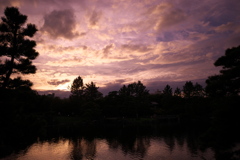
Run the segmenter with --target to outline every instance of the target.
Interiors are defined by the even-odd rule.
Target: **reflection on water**
[[[165,130],[157,129],[154,131],[148,132],[152,134],[143,133],[144,131],[137,129],[129,128],[125,129],[112,130],[108,128],[102,133],[85,132],[85,135],[75,134],[78,136],[59,136],[55,138],[38,139],[37,141],[25,148],[2,159],[1,160],[41,160],[51,159],[58,160],[129,160],[166,160],[168,159],[201,160],[205,159],[210,160],[214,160],[214,151],[208,148],[200,150],[198,142],[195,133],[190,133],[174,131],[170,131],[166,132]]]
[[[109,143],[106,139],[94,139],[90,141],[82,138],[76,140],[64,139],[60,138],[59,140],[55,140],[35,143],[24,151],[19,152],[21,153],[11,155],[11,156],[5,158],[5,159],[30,160],[44,160],[48,159],[65,160],[90,160],[94,159],[99,160],[137,160],[141,159],[152,160],[179,159],[192,160],[209,159],[207,160],[213,159],[213,153],[210,149],[203,151],[198,150],[194,153],[190,152],[186,142],[179,144],[176,140],[170,143],[174,146],[169,146],[164,139],[152,138],[139,138],[135,139],[133,146],[129,146],[132,148],[125,148],[118,143],[117,141]]]

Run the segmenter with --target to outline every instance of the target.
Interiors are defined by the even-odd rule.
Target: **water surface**
[[[117,141],[109,142],[105,139],[99,139],[97,138],[90,141],[83,138],[81,139],[72,140],[61,138],[58,141],[54,140],[41,142],[37,142],[33,144],[25,150],[20,151],[19,153],[10,155],[9,157],[5,157],[5,159],[30,160],[44,160],[48,159],[71,160],[89,160],[93,159],[100,160],[137,160],[141,159],[152,160],[180,159],[191,160],[214,159],[214,155],[212,150],[210,149],[204,151],[196,150],[193,152],[191,152],[191,148],[189,148],[188,144],[185,140],[181,145],[174,139],[169,141],[165,139],[157,138],[139,138],[135,139],[133,146],[129,146],[131,148],[124,148],[128,146],[122,146]],[[166,143],[171,143],[170,145]]]
[[[199,139],[199,131],[191,130],[187,130],[176,127],[169,129],[168,127],[152,128],[126,127],[118,128],[97,128],[89,130],[85,128],[77,131],[73,129],[68,130],[67,134],[60,134],[48,137],[39,137],[34,142],[29,144],[24,148],[17,150],[13,150],[12,153],[0,159],[1,160],[44,160],[48,159],[55,160],[175,160],[179,159],[184,160],[215,160],[216,152],[211,148],[202,148]]]

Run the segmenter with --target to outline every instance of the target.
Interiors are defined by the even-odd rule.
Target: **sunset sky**
[[[151,92],[155,92],[157,89],[161,90],[169,83],[173,88],[177,86],[181,88],[186,81],[198,82],[203,85],[208,76],[213,75],[218,73],[220,68],[216,68],[213,64],[218,57],[222,56],[227,48],[235,47],[240,45],[240,0],[66,0],[0,0],[0,15],[3,16],[4,10],[7,6],[13,6],[18,7],[20,12],[28,16],[28,23],[36,24],[38,31],[34,38],[37,43],[36,49],[40,55],[33,63],[37,66],[37,74],[25,76],[23,78],[31,80],[34,84],[33,89],[38,90],[67,90],[67,88],[77,76],[81,76],[86,84],[92,81],[106,94],[110,91],[117,90],[124,84],[128,84],[140,80]]]

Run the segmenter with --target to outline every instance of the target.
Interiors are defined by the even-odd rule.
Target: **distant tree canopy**
[[[183,87],[183,93],[185,98],[196,97],[196,96],[200,97],[204,96],[204,90],[202,86],[200,84],[196,83],[195,84],[194,86],[193,83],[191,81],[187,81]]]
[[[27,20],[27,16],[20,13],[18,8],[12,7],[7,7],[4,12],[5,16],[0,18],[3,20],[0,24],[0,54],[1,58],[0,63],[0,87],[5,88],[16,88],[16,85],[29,87],[33,84],[29,81],[24,81],[19,78],[11,80],[11,75],[16,73],[27,74],[31,74],[36,72],[36,66],[32,65],[32,61],[38,56],[38,52],[33,48],[36,47],[36,42],[25,37],[33,37],[37,30],[35,24],[29,24],[25,25]]]
[[[98,88],[100,87],[96,87],[95,83],[91,82],[90,84],[86,84],[86,86],[84,94],[86,98],[86,99],[90,100],[94,100],[98,99],[102,97],[102,93],[98,91]]]
[[[102,93],[98,91],[98,88],[100,87],[96,87],[95,83],[92,82],[88,84],[84,85],[83,80],[79,75],[77,78],[75,78],[71,86],[70,87],[71,94],[70,97],[85,100],[94,100],[98,99],[102,97]]]
[[[225,51],[225,55],[218,58],[214,64],[217,68],[217,66],[222,66],[222,68],[219,75],[210,76],[206,81],[207,85],[206,87],[206,91],[209,96],[224,96],[239,95],[240,91],[240,46],[236,47],[234,47]]]
[[[172,96],[172,88],[168,85],[166,85],[163,91],[163,95],[170,96]]]
[[[174,96],[181,96],[181,92],[180,88],[177,87],[174,92]]]
[[[145,88],[147,87],[143,85],[141,81],[137,81],[139,82],[135,82],[128,85],[129,86],[123,85],[122,89],[121,87],[119,91],[120,92],[118,92],[120,96],[128,96],[137,97],[141,97],[145,96],[149,94],[149,91]]]

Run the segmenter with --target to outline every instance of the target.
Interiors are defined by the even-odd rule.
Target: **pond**
[[[3,156],[0,160],[44,160],[48,159],[55,160],[174,160],[178,159],[185,160],[216,160],[216,150],[209,147],[201,147],[202,143],[199,138],[201,131],[197,129],[191,129],[178,126],[144,127],[131,126],[105,127],[100,126],[91,128],[85,127],[76,129],[68,127],[64,129],[55,129],[55,132],[47,133],[45,136],[39,137],[30,142],[17,141],[23,145],[17,149],[13,147],[11,152],[7,155]]]

